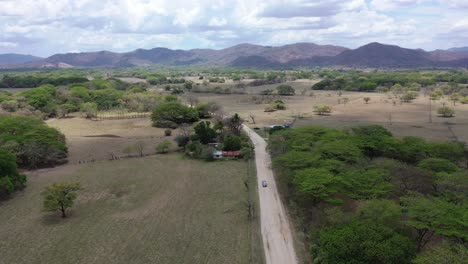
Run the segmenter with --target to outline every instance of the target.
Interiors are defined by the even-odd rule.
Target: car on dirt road
[[[267,183],[266,180],[263,180],[262,182],[262,186],[265,187],[267,187]]]

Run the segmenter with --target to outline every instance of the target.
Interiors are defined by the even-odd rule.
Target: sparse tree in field
[[[348,97],[344,97],[343,100],[343,104],[345,105],[349,102],[349,98]]]
[[[166,140],[156,146],[156,152],[160,154],[164,154],[168,153],[170,146],[171,148],[172,143],[170,141]]]
[[[400,97],[400,99],[402,102],[406,102],[408,103],[412,101],[417,98],[417,94],[418,93],[414,92],[409,91],[411,92],[406,92],[405,94]]]
[[[289,85],[279,85],[277,88],[276,86],[277,92],[279,95],[283,95],[287,96],[294,95],[295,93],[295,91],[293,87]]]
[[[66,210],[72,206],[74,202],[77,197],[77,191],[82,189],[79,183],[55,183],[47,188],[40,194],[44,197],[43,204],[43,210],[50,212],[60,211],[62,213],[62,217],[65,218],[66,216]]]
[[[461,96],[460,95],[459,93],[454,93],[452,94],[451,94],[449,99],[452,101],[454,106],[455,106],[457,101],[459,101]]]
[[[446,118],[453,117],[455,114],[455,110],[452,108],[445,106],[442,107],[437,110],[437,111],[439,115]]]
[[[140,156],[141,157],[143,157],[144,156],[145,142],[144,142],[140,140],[135,143],[135,148]]]
[[[364,97],[363,100],[364,100],[367,105],[371,99],[370,97]]]
[[[250,112],[249,116],[253,124],[256,124],[255,120],[255,116],[251,113]]]
[[[319,105],[314,106],[314,112],[315,112],[319,115],[324,115],[332,112],[332,108],[330,106],[323,104]]]
[[[437,89],[433,91],[430,94],[430,99],[434,101],[441,99],[443,95],[443,91],[441,89]]]
[[[338,96],[342,97],[340,96],[342,96],[342,91],[338,91]]]

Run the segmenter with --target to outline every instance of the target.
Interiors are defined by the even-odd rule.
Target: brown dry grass
[[[69,165],[30,173],[27,188],[1,204],[0,217],[0,263],[210,263],[250,263],[262,263],[261,240],[257,221],[249,221],[247,202],[249,196],[244,181],[255,176],[245,161],[214,162],[209,163],[186,159],[176,153],[136,159],[98,162],[86,165]],[[41,212],[41,191],[48,185],[57,181],[79,181],[84,188],[67,219],[61,219],[59,214]]]
[[[168,137],[164,136],[164,129],[152,127],[150,118],[136,119],[108,120],[96,121],[75,117],[76,118],[54,119],[47,120],[48,125],[57,129],[65,134],[69,148],[69,159],[70,163],[78,163],[79,161],[95,159],[96,160],[103,160],[109,158],[109,153],[112,152],[119,156],[124,155],[123,149],[130,145],[134,145],[141,140],[145,145],[144,154],[151,154],[155,152],[155,147],[164,140],[168,140],[172,142],[177,133],[173,131],[172,136]]]
[[[387,94],[380,93],[344,92],[340,97],[336,91],[314,91],[308,90],[307,95],[312,91],[314,96],[302,95],[280,97],[286,104],[287,109],[270,113],[264,112],[265,104],[254,104],[252,100],[252,94],[236,95],[192,94],[202,101],[215,101],[222,105],[226,113],[237,113],[250,122],[250,126],[262,127],[277,124],[289,123],[296,119],[295,126],[320,125],[335,128],[339,128],[362,124],[380,124],[386,127],[397,136],[418,136],[434,140],[452,140],[456,138],[461,141],[468,142],[468,105],[457,104],[453,106],[452,102],[443,99],[432,104],[432,123],[429,123],[429,99],[421,93],[418,98],[411,103],[400,103],[398,98],[395,106]],[[455,108],[456,114],[455,118],[442,118],[437,115],[437,108],[442,106],[443,101],[449,106]],[[333,107],[333,113],[328,116],[319,116],[313,113],[313,106],[318,104],[327,104]],[[289,82],[298,92],[311,87],[312,82]],[[274,86],[263,86],[252,88],[258,91],[274,87]],[[345,97],[350,99],[346,106],[342,103],[338,104],[338,100],[342,101]],[[252,124],[249,115],[254,115],[257,124]],[[363,97],[371,97],[369,104],[365,104]]]

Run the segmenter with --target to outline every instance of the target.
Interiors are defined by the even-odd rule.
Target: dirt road
[[[248,134],[255,146],[255,155],[258,183],[261,217],[261,228],[266,259],[266,264],[296,264],[297,260],[293,245],[293,241],[288,219],[281,201],[276,185],[271,167],[271,159],[269,154],[266,150],[267,145],[264,139],[251,129],[244,125],[244,129]],[[267,187],[261,187],[264,179],[267,183]]]

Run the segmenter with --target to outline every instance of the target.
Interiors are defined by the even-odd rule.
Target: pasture
[[[100,161],[84,165],[70,165],[30,172],[27,188],[9,200],[2,202],[0,214],[0,263],[207,263],[261,263],[262,257],[261,238],[256,217],[249,218],[248,205],[250,198],[256,207],[256,194],[249,193],[246,184],[255,184],[254,168],[250,163],[239,161],[214,162],[210,163],[183,158],[179,153],[113,161]],[[67,218],[62,220],[58,214],[41,212],[41,192],[45,186],[58,181],[79,181],[84,188]]]
[[[362,124],[381,124],[397,136],[418,136],[433,140],[457,140],[468,142],[468,105],[458,103],[454,106],[452,102],[446,99],[442,99],[431,103],[431,123],[429,117],[429,98],[421,92],[412,103],[401,103],[390,94],[381,93],[351,92],[343,91],[340,96],[337,91],[311,91],[310,86],[316,81],[297,81],[287,83],[296,89],[296,96],[275,96],[272,100],[281,99],[286,105],[286,109],[273,112],[264,112],[269,96],[258,95],[258,92],[267,89],[274,89],[275,85],[269,85],[254,87],[246,94],[231,94],[227,95],[202,93],[190,93],[201,101],[214,101],[223,106],[224,112],[229,113],[237,112],[248,122],[251,127],[262,127],[276,124],[293,123],[297,127],[315,125],[333,128],[340,128]],[[326,104],[332,106],[333,110],[330,115],[322,116],[316,115],[313,111],[313,105]],[[455,117],[451,118],[439,117],[436,110],[444,104],[455,109]],[[362,98],[371,97],[367,105]],[[309,88],[304,96],[300,94],[305,88]],[[349,101],[345,104],[344,97]],[[252,120],[251,115],[255,120],[255,125]]]

